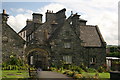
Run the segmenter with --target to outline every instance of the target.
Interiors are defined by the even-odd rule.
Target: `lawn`
[[[110,78],[110,73],[98,73],[99,74],[99,78]],[[83,72],[82,75],[85,76],[93,76],[97,73],[90,73]]]
[[[29,76],[28,71],[20,70],[3,70],[2,73],[2,78],[29,78]]]

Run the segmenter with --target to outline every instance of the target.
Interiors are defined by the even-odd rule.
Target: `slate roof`
[[[80,36],[76,34],[76,35],[78,38],[79,39],[83,41],[84,45],[82,46],[87,47],[100,47],[104,44],[102,43],[106,43],[105,42],[99,30],[98,26],[89,25],[85,25],[83,26],[79,26],[80,28]],[[64,26],[64,22],[63,24],[56,24],[56,28],[51,34],[48,40],[49,41],[56,37],[60,32],[62,26]],[[46,29],[50,28],[52,23],[53,23],[54,19],[53,20],[51,16],[51,18],[52,20],[47,21],[44,23],[37,29],[35,30],[39,30],[39,28],[42,29],[46,27]],[[24,31],[26,29],[31,26],[32,27],[36,24],[35,23],[33,24],[34,23],[30,24],[23,28],[20,32]],[[73,16],[72,15],[67,19],[64,21],[69,21],[70,22]],[[78,19],[81,21],[87,22],[88,21],[81,18]],[[37,24],[38,26],[41,24]],[[75,33],[77,32],[75,31],[74,31]],[[64,8],[63,10],[65,10]],[[34,28],[30,28],[32,29]],[[75,30],[74,28],[73,30]]]
[[[104,40],[99,30],[98,26],[88,25],[84,25],[86,26],[80,26],[80,35],[79,37],[76,33],[76,37],[77,35],[79,39],[80,37],[80,40],[82,40],[84,44],[83,46],[86,47],[101,47],[105,41]],[[57,36],[60,32],[61,28],[64,24],[59,25],[61,24],[57,25],[57,29],[53,32],[49,39],[50,40],[51,40]],[[68,19],[65,20],[67,21],[71,21],[71,17],[72,19],[71,15]],[[71,30],[76,30],[71,27],[69,27],[73,29]],[[84,21],[86,21],[85,19]],[[77,31],[73,31],[75,32]]]
[[[96,26],[86,25],[84,26],[80,26],[80,39],[83,40],[85,48],[86,47],[101,47],[102,46],[102,42],[105,42],[102,37],[98,27]]]
[[[19,36],[8,24],[7,24],[3,26],[2,31],[3,29],[2,36],[8,36],[10,40],[10,38],[11,38],[15,40],[17,42],[13,42],[16,43],[18,45],[20,42],[21,44],[22,46],[25,42],[24,39]],[[19,42],[17,41],[18,39],[19,41]]]
[[[20,33],[28,29],[32,24],[33,23],[26,25],[23,29],[18,32],[19,33]]]

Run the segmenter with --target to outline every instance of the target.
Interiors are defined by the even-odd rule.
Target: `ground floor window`
[[[30,56],[30,63],[32,66],[33,62],[33,56]]]
[[[63,60],[65,63],[66,64],[71,64],[72,62],[72,56],[63,56]]]
[[[96,62],[96,57],[92,57],[90,63],[91,64],[95,64]]]

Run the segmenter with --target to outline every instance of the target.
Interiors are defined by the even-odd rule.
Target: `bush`
[[[51,72],[52,71],[56,71],[58,69],[54,67],[50,67]]]
[[[97,70],[93,68],[89,68],[88,67],[87,72],[92,73],[97,72]]]
[[[98,72],[100,72],[101,73],[107,71],[101,66],[98,68]]]
[[[98,79],[99,77],[99,73],[96,73],[93,78]]]
[[[74,72],[72,71],[67,71],[66,74],[71,77],[73,76]]]
[[[72,77],[76,79],[83,78],[83,75],[81,74],[76,74]]]
[[[64,73],[62,74],[67,74],[70,70],[64,70]]]
[[[84,72],[84,70],[78,66],[71,66],[70,70],[79,72],[80,73]]]
[[[85,71],[87,71],[88,67],[86,67],[83,63],[79,66]]]

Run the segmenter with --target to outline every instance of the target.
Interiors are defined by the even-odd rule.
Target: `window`
[[[23,35],[24,38],[26,35],[24,30]]]
[[[72,25],[73,24],[71,20],[70,24]]]
[[[66,48],[70,48],[71,47],[70,43],[64,43],[64,47]]]
[[[34,37],[34,33],[32,33],[32,40]]]
[[[93,57],[92,56],[90,64],[95,64],[96,63],[96,59],[97,58]]]
[[[72,62],[72,56],[63,56],[63,60],[65,63],[66,64],[71,64]]]
[[[8,42],[8,37],[4,36],[3,38],[2,36],[2,41],[4,42]]]
[[[33,56],[30,56],[30,63],[32,66],[33,62]]]

